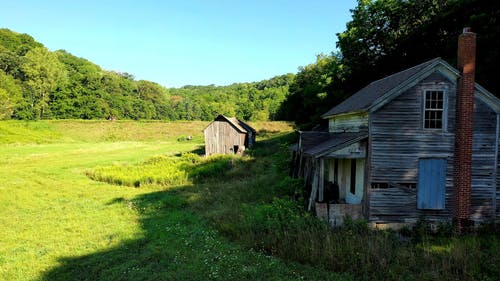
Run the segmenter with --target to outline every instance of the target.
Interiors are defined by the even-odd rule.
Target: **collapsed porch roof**
[[[318,158],[323,156],[329,153],[336,151],[367,138],[369,133],[365,132],[349,132],[337,133],[317,132],[311,131],[313,132],[300,132],[300,136],[299,143],[295,147],[291,147],[292,150],[299,150],[304,154],[311,157]]]

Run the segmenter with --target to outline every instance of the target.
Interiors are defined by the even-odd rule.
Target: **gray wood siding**
[[[496,219],[500,221],[500,140],[498,140],[498,131],[500,128],[500,116],[497,115],[497,146],[498,144],[497,153],[497,163],[496,182]]]
[[[240,150],[244,150],[245,134],[239,132],[232,126],[228,122],[220,121],[214,121],[204,130],[205,142],[205,153],[207,156],[213,154],[233,154],[234,146],[238,145]]]
[[[496,118],[496,114],[483,102],[476,98],[474,101],[474,137],[472,147],[472,219],[479,221],[494,218],[495,214],[495,189],[496,183],[495,174]]]
[[[495,214],[495,199],[496,183],[495,178],[496,126],[496,114],[483,102],[476,98],[475,100],[473,146],[472,169],[472,219],[479,221],[494,218]]]
[[[443,158],[447,160],[445,210],[417,210],[416,190],[411,188],[395,187],[376,189],[370,189],[369,221],[380,222],[402,222],[415,220],[423,216],[430,220],[450,220],[453,208],[453,163],[455,112],[455,83],[448,80],[439,74],[434,73],[370,115],[370,182],[375,183],[414,183],[418,186],[418,164],[419,158],[434,157]],[[475,100],[474,127],[472,197],[473,208],[472,213],[474,219],[479,220],[486,216],[492,216],[494,181],[492,172],[494,171],[495,139],[495,123],[492,118],[493,111],[476,98]],[[445,113],[447,117],[445,126],[446,130],[435,130],[423,129],[422,119],[423,111],[423,94],[425,90],[444,90],[447,107]]]
[[[335,117],[329,119],[329,132],[354,132],[367,131],[368,127],[368,113],[362,111],[362,113],[342,115],[338,116],[333,116]]]

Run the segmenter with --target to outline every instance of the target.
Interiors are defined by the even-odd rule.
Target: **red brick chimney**
[[[457,230],[460,234],[464,227],[470,226],[471,202],[471,177],[473,126],[474,93],[475,75],[476,51],[476,34],[471,32],[470,28],[464,28],[463,33],[459,36],[458,43],[458,69],[461,73],[457,83],[456,108],[455,142],[454,159],[454,219],[457,225]]]

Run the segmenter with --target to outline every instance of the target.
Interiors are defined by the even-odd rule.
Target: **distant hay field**
[[[188,136],[192,136],[195,140],[200,141],[203,139],[203,129],[211,122],[205,121],[140,121],[120,120],[116,121],[94,120],[53,120],[31,121],[14,121],[0,121],[0,143],[6,144],[11,143],[43,143],[66,142],[96,142],[119,141],[152,141],[173,140],[182,139]],[[266,122],[251,122],[251,124],[257,131],[262,133],[275,132],[288,132],[293,130],[293,124],[288,122],[274,121],[268,121]]]

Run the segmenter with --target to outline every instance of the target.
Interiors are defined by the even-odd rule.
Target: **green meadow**
[[[0,122],[0,276],[0,280],[244,280],[278,280],[335,279],[336,275],[323,271],[317,271],[308,266],[287,262],[240,246],[229,240],[196,210],[211,202],[202,202],[196,190],[206,188],[201,181],[213,181],[210,172],[223,173],[217,165],[187,152],[199,150],[202,143],[202,130],[207,122],[121,122],[67,121],[11,122]],[[126,185],[126,180],[119,185],[89,178],[89,174],[129,174],[126,167],[152,160],[156,158],[166,168],[172,160],[191,164],[179,170],[183,175],[175,181],[143,183],[139,188]],[[259,123],[254,125],[267,135],[282,131],[290,131],[291,127],[285,123]],[[224,158],[221,166],[234,165],[234,161],[253,161]],[[206,171],[194,166],[203,162]],[[189,176],[186,169],[194,170],[195,176]],[[187,135],[194,136],[192,141],[185,140]],[[155,172],[162,173],[161,166]]]
[[[495,225],[485,226],[470,235],[456,236],[451,225],[441,224],[434,235],[426,222],[420,222],[412,229],[404,229],[400,232],[372,230],[364,221],[346,220],[345,227],[332,229],[305,211],[302,205],[307,195],[300,180],[288,178],[289,164],[287,147],[293,140],[292,125],[282,122],[259,122],[250,124],[258,131],[258,143],[243,156],[225,156],[203,157],[203,129],[208,122],[178,122],[86,121],[0,121],[0,280],[497,280],[500,273],[500,235]]]

